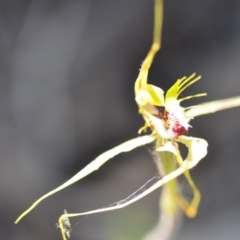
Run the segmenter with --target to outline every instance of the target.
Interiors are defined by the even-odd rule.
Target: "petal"
[[[102,165],[115,156],[121,153],[130,151],[138,147],[145,145],[154,141],[155,137],[152,135],[148,135],[140,137],[139,137],[125,142],[103,153],[76,174],[71,178],[67,181],[58,187],[44,195],[36,201],[24,212],[19,216],[15,222],[15,224],[19,222],[22,218],[30,212],[42,201],[48,197],[78,181],[88,175],[94,171],[98,170]]]
[[[138,195],[133,197],[133,198],[128,197],[124,200],[120,201],[115,205],[108,207],[98,209],[86,212],[80,213],[65,214],[60,217],[59,222],[61,222],[64,217],[66,218],[92,214],[97,213],[103,212],[110,211],[123,208],[137,201],[150,193],[155,190],[167,183],[181,175],[188,170],[192,168],[197,165],[197,164],[206,154],[207,143],[205,140],[201,139],[194,138],[188,137],[181,137],[181,138],[179,142],[185,143],[188,148],[189,146],[189,153],[187,158],[180,167],[168,174],[158,181],[151,186],[143,192]],[[198,147],[201,152],[202,152],[198,157],[196,151]]]
[[[179,205],[183,210],[188,217],[195,217],[197,214],[198,208],[201,198],[201,194],[191,177],[189,169],[196,165],[207,153],[207,144],[206,140],[189,137],[182,136],[176,139],[176,140],[186,145],[188,149],[188,154],[187,158],[183,161],[177,144],[170,141],[166,142],[163,146],[157,148],[156,151],[165,152],[170,152],[174,154],[179,165],[181,167],[184,169],[184,174],[193,192],[193,198],[190,203],[182,196],[177,192],[173,195],[175,199]],[[171,166],[171,158],[169,159],[162,159],[162,161],[165,160],[165,164],[163,164],[164,168],[169,169],[169,166]],[[163,201],[164,206],[170,205]],[[169,157],[166,154],[162,156]],[[170,188],[172,186],[166,185]],[[170,201],[170,199],[167,200]],[[173,190],[174,192],[174,187]]]
[[[191,137],[185,136],[181,136],[177,138],[176,141],[183,143],[188,149],[188,155],[184,162],[184,164],[187,166],[189,163],[191,166],[192,162],[194,162],[196,166],[197,161],[198,162],[207,155],[207,148],[208,144],[206,140],[198,138]]]
[[[204,103],[201,104],[193,107],[187,110],[186,111],[186,115],[190,118],[191,118],[202,115],[208,114],[227,109],[240,106],[240,96],[236,96],[238,97],[234,97],[226,99],[220,100]]]
[[[177,141],[182,143],[186,145],[188,149],[188,155],[185,161],[183,163],[180,153],[177,156],[177,160],[180,166],[181,166],[187,169],[185,170],[184,174],[193,192],[193,198],[190,203],[181,196],[177,196],[179,197],[177,199],[179,204],[184,211],[187,216],[192,218],[196,216],[198,211],[198,207],[201,199],[201,194],[191,177],[189,170],[190,166],[189,167],[189,163],[196,165],[207,153],[207,142],[203,139],[194,138],[190,137],[182,136],[177,139]],[[186,165],[185,167],[182,165]]]

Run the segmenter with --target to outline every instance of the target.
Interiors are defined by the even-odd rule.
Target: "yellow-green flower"
[[[200,79],[201,77],[194,74],[188,77],[184,77],[178,80],[166,93],[165,97],[162,89],[147,83],[148,72],[155,55],[161,46],[161,38],[163,14],[163,0],[155,0],[154,30],[153,43],[144,61],[134,86],[135,94],[135,99],[139,108],[139,112],[143,117],[145,121],[145,125],[139,130],[139,133],[148,128],[152,129],[152,134],[135,138],[125,142],[103,153],[94,159],[93,161],[64,183],[41,197],[37,200],[25,211],[18,217],[15,223],[18,223],[21,219],[35,208],[40,202],[59,191],[60,191],[97,170],[104,164],[118,154],[131,151],[136,148],[156,141],[156,146],[155,150],[160,158],[163,170],[163,174],[162,178],[140,194],[120,201],[115,205],[86,212],[80,213],[64,213],[59,219],[59,226],[64,240],[70,236],[71,225],[68,218],[113,210],[122,208],[133,203],[162,186],[163,186],[163,193],[160,200],[161,210],[161,214],[176,216],[176,203],[180,206],[189,217],[193,217],[197,214],[197,210],[200,200],[200,193],[191,178],[189,170],[198,164],[198,163],[207,153],[207,143],[204,139],[187,136],[189,127],[189,122],[193,117],[218,111],[233,107],[240,106],[240,97],[215,101],[213,102],[201,104],[202,107],[195,108],[191,107],[185,108],[181,107],[180,103],[185,100],[206,95],[205,93],[193,95],[179,99],[180,94],[188,87]],[[176,177],[184,174],[193,191],[193,198],[190,204],[179,194]],[[188,149],[188,156],[183,160],[177,143],[185,144]]]
[[[191,120],[191,115],[186,113],[189,108],[184,108],[180,106],[181,101],[196,97],[207,95],[204,93],[198,94],[178,99],[180,94],[188,87],[202,78],[194,73],[190,76],[179,79],[167,92],[165,96],[163,90],[153,85],[148,84],[146,78],[142,77],[137,79],[135,85],[135,99],[139,108],[139,112],[143,117],[145,121],[145,125],[138,131],[141,132],[149,127],[151,129],[156,140],[156,151],[160,154],[163,152],[169,152],[173,155],[166,154],[161,156],[166,160],[163,174],[166,175],[175,170],[175,166],[174,162],[176,162],[183,168],[183,164],[184,162],[179,151],[178,142],[184,144],[188,149],[189,153],[185,162],[197,162],[203,158],[207,153],[207,142],[203,139],[183,135],[188,133],[190,118]],[[189,205],[184,198],[177,193],[175,185],[169,186],[170,190],[172,186],[172,195],[171,199],[175,199],[189,217],[193,217],[197,214],[197,210],[200,200],[200,193],[191,178],[188,166],[186,166],[184,172],[185,176],[193,190],[194,196],[192,201]],[[148,76],[146,74],[142,76]],[[166,170],[170,168],[171,170]]]
[[[181,101],[192,98],[206,95],[205,93],[199,94],[194,95],[178,99],[179,95],[189,86],[200,79],[200,76],[196,77],[195,73],[188,77],[184,77],[176,82],[167,92],[164,99],[164,93],[162,89],[150,84],[144,83],[140,84],[136,80],[135,87],[135,99],[139,107],[139,111],[143,116],[146,122],[145,126],[139,130],[141,131],[148,127],[158,134],[158,136],[164,139],[176,139],[180,136],[188,132],[190,116],[185,113],[188,108],[184,108],[180,106]]]

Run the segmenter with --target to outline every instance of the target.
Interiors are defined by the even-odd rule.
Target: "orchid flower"
[[[162,88],[147,83],[148,72],[155,55],[161,46],[161,39],[163,12],[163,0],[155,0],[154,29],[153,43],[143,63],[134,87],[135,95],[135,99],[139,109],[139,112],[143,117],[145,124],[139,131],[139,134],[149,128],[151,133],[125,142],[112,149],[105,152],[99,156],[70,179],[58,187],[43,196],[36,201],[24,212],[18,217],[15,223],[17,223],[43,200],[61,190],[78,181],[94,171],[98,170],[102,165],[115,156],[121,153],[131,151],[136,148],[150,143],[155,142],[155,153],[157,153],[161,161],[162,173],[162,178],[155,183],[143,192],[130,198],[129,197],[112,206],[81,213],[65,213],[59,217],[58,225],[61,230],[63,239],[66,240],[70,235],[71,226],[68,218],[119,209],[131,204],[147,195],[162,186],[164,187],[160,203],[162,210],[173,215],[176,214],[176,203],[183,209],[187,216],[192,217],[196,216],[198,207],[200,200],[200,193],[190,176],[189,170],[198,164],[198,163],[207,153],[207,142],[203,139],[194,137],[186,136],[190,127],[189,123],[192,118],[201,115],[210,113],[228,108],[235,107],[240,105],[240,97],[239,97],[202,104],[202,107],[196,106],[184,108],[180,106],[180,103],[185,100],[206,95],[205,93],[179,98],[181,93],[192,84],[201,79],[195,73],[188,77],[184,77],[178,80],[166,93],[165,98]],[[184,174],[193,191],[193,200],[189,203],[179,194],[176,177]],[[183,160],[179,149],[179,144],[184,144],[188,150],[188,154],[185,160]]]
[[[178,99],[179,95],[188,87],[200,79],[200,76],[196,77],[195,73],[188,77],[184,77],[178,80],[167,92],[165,98],[163,90],[153,85],[147,84],[146,80],[137,79],[135,86],[135,99],[139,107],[139,113],[142,114],[146,124],[138,131],[141,132],[150,126],[156,139],[156,152],[169,152],[173,154],[170,158],[176,158],[176,160],[180,166],[183,164],[183,160],[179,151],[177,142],[185,144],[186,146],[192,153],[191,157],[188,158],[187,161],[192,161],[203,158],[207,152],[207,142],[202,139],[182,135],[188,133],[189,123],[191,116],[185,113],[188,108],[184,108],[180,106],[181,101],[191,98],[205,96],[205,93],[198,94]],[[181,196],[175,196],[176,199],[185,212],[187,216],[192,217],[196,215],[198,206],[200,199],[200,193],[192,180],[188,168],[184,173],[194,193],[194,197],[190,205],[186,204],[186,202]],[[191,148],[192,148],[194,144],[195,149],[193,152]],[[168,160],[169,164],[172,160]],[[160,106],[160,109],[156,108]],[[175,169],[171,169],[172,172]]]

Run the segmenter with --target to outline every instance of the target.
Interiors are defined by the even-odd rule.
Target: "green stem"
[[[165,214],[175,216],[177,216],[178,212],[178,206],[176,202],[176,197],[178,193],[178,183],[176,178],[175,178],[164,185],[163,188],[160,199],[160,206],[161,214]],[[170,152],[159,152],[159,159],[161,167],[161,173],[164,177],[165,176],[172,172],[176,169],[176,163],[174,154]]]
[[[162,186],[162,190],[159,202],[160,208],[159,218],[158,222],[155,227],[152,231],[148,233],[144,240],[157,240],[161,235],[161,240],[171,240],[176,231],[176,228],[178,228],[179,220],[179,215],[178,206],[176,201],[176,197],[175,197],[178,192],[178,183],[176,177],[174,179],[166,183]],[[171,173],[176,169],[176,165],[175,156],[170,152],[156,152],[155,159],[156,166],[160,175],[163,177]]]

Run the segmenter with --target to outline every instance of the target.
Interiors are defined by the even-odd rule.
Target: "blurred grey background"
[[[19,240],[61,239],[60,233],[54,224],[65,208],[70,212],[81,212],[105,206],[127,197],[157,173],[149,152],[150,146],[116,157],[98,171],[69,188],[51,197],[43,202],[17,225],[13,224],[18,215],[43,194],[61,184],[101,153],[128,139],[136,137],[138,129],[142,126],[143,120],[138,114],[134,100],[133,85],[138,73],[139,68],[151,44],[152,36],[153,0],[81,0],[77,1],[65,0],[0,0],[0,189],[1,193],[0,208],[0,239]],[[163,38],[163,48],[157,56],[151,69],[149,81],[167,90],[178,78],[196,71],[203,76],[201,81],[191,87],[188,93],[208,92],[207,97],[186,102],[186,106],[202,102],[240,95],[240,0],[167,0],[165,4]],[[176,238],[180,240],[216,240],[240,239],[240,109],[234,109],[200,117],[191,122],[193,128],[189,134],[207,139],[209,143],[209,155],[191,172],[202,193],[202,200],[198,217],[190,220],[184,217]],[[142,239],[157,223],[159,190],[142,200],[124,209],[71,220],[73,228],[71,239],[94,240],[131,240]],[[182,186],[190,194],[187,184]]]

